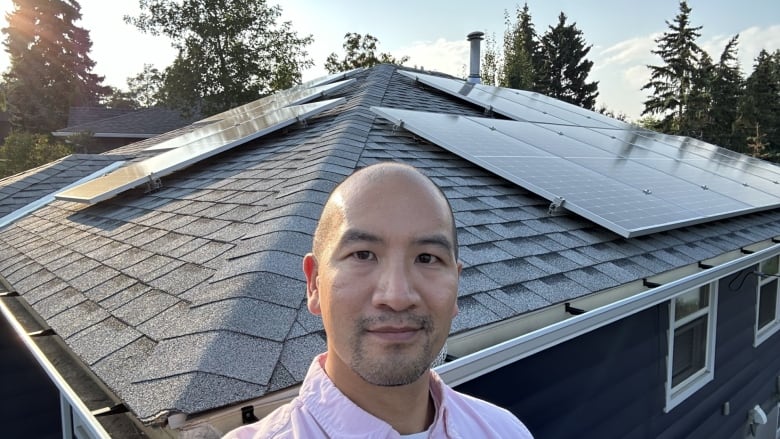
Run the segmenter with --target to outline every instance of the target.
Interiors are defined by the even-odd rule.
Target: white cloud
[[[655,40],[660,34],[651,34],[645,36],[637,37],[622,41],[607,48],[597,54],[595,63],[598,68],[614,67],[614,65],[622,65],[638,63],[646,64],[652,60],[655,56],[651,52],[656,46]]]
[[[418,41],[409,46],[390,51],[396,57],[409,56],[409,61],[404,65],[432,70],[460,77],[467,73],[469,58],[469,44],[464,40],[453,41],[440,38],[434,41]]]

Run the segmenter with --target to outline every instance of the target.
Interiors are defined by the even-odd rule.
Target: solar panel
[[[722,169],[710,167],[709,161],[695,155],[670,156],[585,127],[502,120],[372,107],[372,112],[488,170],[625,237],[632,237],[780,206],[780,193],[773,184],[762,188],[757,177],[733,167],[726,177],[718,172]],[[743,183],[746,179],[753,182],[746,187]],[[598,130],[608,132],[621,130]]]
[[[258,115],[291,105],[297,105],[308,102],[341,89],[355,81],[353,78],[344,81],[308,88],[297,88],[293,90],[285,90],[238,107],[226,111],[202,120],[197,123],[212,122],[190,132],[162,142],[145,149],[148,151],[173,149],[190,143],[196,140],[211,136],[218,132],[229,129],[235,125],[257,117]]]
[[[157,179],[224,151],[324,111],[344,102],[344,98],[281,108],[268,112],[262,112],[255,117],[236,124],[228,128],[194,140],[176,149],[167,151],[140,162],[134,163],[61,193],[55,197],[60,200],[73,201],[93,204],[112,197],[126,190],[148,183],[154,183]]]
[[[326,83],[321,85],[303,86],[298,86],[275,93],[246,104],[209,117],[202,121],[207,121],[230,120],[235,117],[241,118],[248,114],[256,113],[257,109],[264,108],[271,110],[285,106],[302,104],[330,93],[334,93],[348,85],[354,83],[354,79],[345,80],[333,83]]]
[[[586,126],[604,128],[623,128],[632,126],[595,112],[588,111],[576,106],[552,99],[536,93],[479,84],[471,84],[458,80],[430,75],[401,71],[401,74],[427,85],[482,107],[490,111],[521,121],[556,124]]]

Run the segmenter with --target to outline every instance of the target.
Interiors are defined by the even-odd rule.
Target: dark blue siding
[[[15,438],[62,438],[59,399],[59,392],[16,335],[6,320],[0,314],[0,376],[2,380],[0,387],[0,423],[3,427],[2,437]]]
[[[459,386],[458,390],[489,400],[514,412],[539,439],[550,438],[745,438],[747,411],[755,405],[775,399],[775,383],[780,370],[780,332],[757,348],[753,348],[753,328],[755,317],[755,276],[748,275],[744,282],[731,276],[721,281],[719,287],[714,380],[666,414],[663,410],[665,402],[666,336],[668,325],[668,304],[662,304],[539,353]],[[730,402],[731,415],[722,414],[723,403]]]

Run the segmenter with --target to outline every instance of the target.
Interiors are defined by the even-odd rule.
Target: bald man
[[[327,352],[315,358],[302,385],[299,396],[258,422],[232,431],[226,438],[337,438],[349,437],[380,438],[532,438],[525,426],[509,412],[493,405],[456,392],[446,385],[430,367],[446,341],[453,317],[457,314],[457,291],[461,266],[457,254],[457,238],[453,214],[446,197],[432,181],[412,167],[395,163],[382,163],[365,168],[351,175],[334,190],[326,203],[315,233],[312,252],[303,258],[303,269],[307,283],[307,299],[309,311],[322,317],[327,339]]]

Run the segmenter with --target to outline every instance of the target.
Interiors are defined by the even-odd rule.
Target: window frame
[[[780,273],[780,267],[776,273],[767,273],[775,276],[757,276],[756,289],[756,304],[754,328],[754,347],[758,346],[771,337],[780,330],[780,278],[774,277]],[[759,319],[761,307],[761,291],[762,287],[776,281],[775,302],[774,304],[775,308],[774,319],[763,327],[759,329]],[[758,266],[758,272],[762,271],[762,265],[773,259],[778,259],[778,268],[780,265],[780,255],[776,255],[760,262]]]
[[[664,412],[668,412],[688,398],[714,379],[717,318],[718,279],[714,281],[688,290],[671,299],[668,303],[669,307],[669,324],[667,331],[666,373],[665,388],[665,403]],[[676,330],[703,316],[707,316],[707,339],[704,345],[706,350],[703,368],[697,371],[676,385],[672,386],[673,377],[674,351],[674,343]],[[677,299],[694,291],[701,291],[702,287],[708,290],[708,305],[680,319],[680,321],[675,321],[676,303]]]

